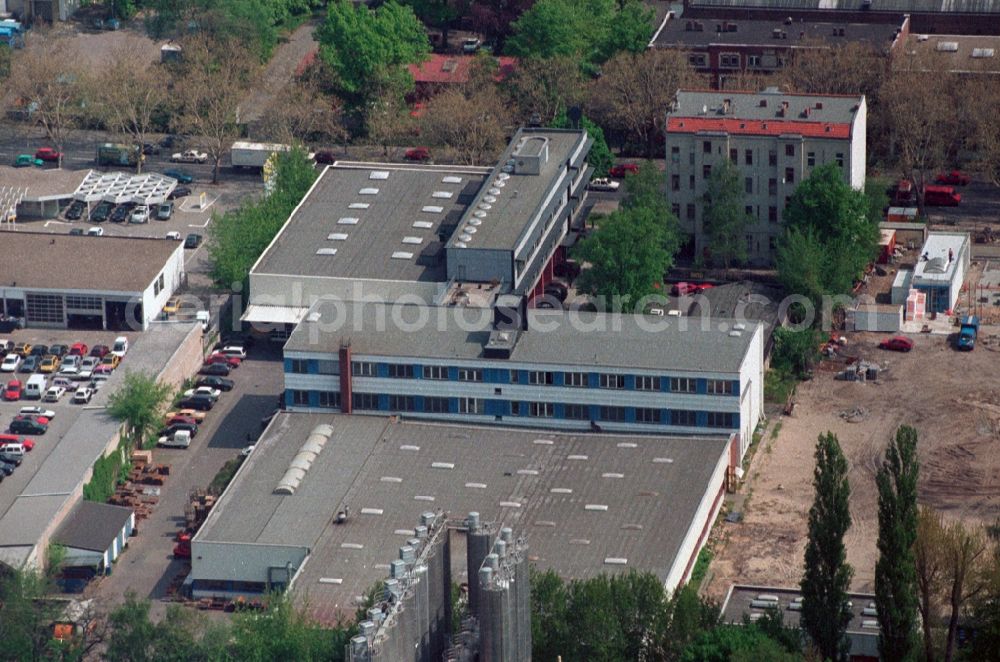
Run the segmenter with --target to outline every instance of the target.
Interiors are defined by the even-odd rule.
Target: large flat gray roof
[[[388,574],[388,565],[411,534],[422,512],[442,510],[459,519],[470,511],[480,512],[483,521],[497,521],[527,535],[532,562],[568,577],[588,577],[617,570],[642,569],[666,577],[708,486],[711,475],[725,454],[729,439],[718,437],[689,439],[579,433],[575,434],[413,422],[373,416],[293,413],[277,415],[197,535],[197,541],[255,544],[276,543],[308,547],[312,552],[294,587],[314,605],[334,611],[353,608],[353,600]],[[334,431],[293,496],[275,494],[273,490],[310,432],[318,425],[330,424]],[[333,525],[330,520],[346,503],[352,515],[345,525]],[[606,564],[608,558],[627,559],[624,565]]]
[[[281,274],[317,277],[413,281],[446,281],[443,247],[439,234],[445,226],[456,226],[490,169],[475,167],[348,162],[337,162],[324,170],[252,270],[256,274]],[[316,254],[321,249],[336,250],[336,254]]]
[[[554,179],[578,149],[585,147],[587,139],[585,130],[521,128],[514,136],[489,177],[488,185],[483,186],[472,205],[464,214],[462,227],[466,226],[477,210],[483,213],[475,233],[465,243],[472,249],[512,250],[528,229],[528,224],[539,210],[544,207],[550,193],[557,187]],[[520,154],[534,154],[544,141],[548,157],[542,162],[539,174],[521,174],[512,166]],[[455,233],[448,245],[454,246],[460,233]],[[490,205],[489,210],[479,207],[484,202]],[[484,201],[488,195],[493,202]]]
[[[829,123],[848,124],[853,121],[863,97],[859,95],[831,95],[787,93],[775,88],[768,88],[758,92],[697,90],[679,90],[676,96],[676,107],[668,113],[672,117],[690,117],[721,118],[751,120],[776,120],[783,100],[790,104],[784,120],[805,123]],[[722,114],[719,110],[726,100],[730,100],[730,113]],[[810,109],[808,118],[798,117],[806,106]]]
[[[546,364],[721,372],[737,372],[757,329],[757,323],[750,323],[734,337],[734,320],[702,320],[636,315],[620,315],[548,310],[529,310],[528,331],[522,332],[508,362]],[[285,351],[336,353],[344,341],[350,341],[353,354],[392,357],[424,357],[441,359],[472,360],[482,358],[492,323],[492,310],[398,304],[345,304],[320,300],[297,327],[285,345]]]
[[[802,42],[808,39],[831,47],[849,42],[862,42],[881,50],[887,50],[892,43],[900,26],[889,23],[857,23],[806,21],[796,21],[788,26],[782,17],[769,20],[686,18],[666,19],[652,43],[653,47],[703,47],[711,45],[760,45],[781,48],[798,48],[808,45]],[[775,39],[774,34],[775,29],[787,33],[786,39]],[[835,35],[834,28],[844,29],[844,35]],[[694,23],[701,23],[702,29],[694,29]]]

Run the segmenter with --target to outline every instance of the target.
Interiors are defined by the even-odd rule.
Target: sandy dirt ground
[[[812,380],[797,387],[794,414],[771,419],[735,503],[743,509],[743,523],[720,523],[714,531],[716,556],[702,590],[719,601],[733,582],[761,585],[796,586],[801,578],[808,510],[813,496],[812,480],[814,447],[818,434],[829,430],[837,434],[850,466],[852,526],[847,535],[848,560],[854,568],[853,590],[873,591],[877,530],[877,493],[873,480],[888,440],[900,424],[911,424],[919,430],[920,500],[952,517],[992,523],[1000,514],[1000,343],[987,332],[971,354],[952,350],[945,336],[917,335],[915,349],[906,355],[877,349],[882,334],[848,334],[847,354],[878,362],[884,368],[877,384],[834,380],[844,362],[823,362]],[[859,414],[846,421],[844,412]]]

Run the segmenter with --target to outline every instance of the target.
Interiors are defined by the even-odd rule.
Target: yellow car
[[[61,360],[58,356],[52,355],[46,355],[41,361],[39,369],[41,373],[52,373],[58,371],[61,364]]]
[[[101,360],[101,365],[109,366],[113,369],[117,368],[120,362],[120,358],[114,354],[108,354]]]
[[[173,314],[177,313],[181,302],[180,297],[171,297],[166,303],[163,308],[163,312],[169,314]]]
[[[29,343],[19,343],[14,346],[13,353],[20,355],[23,359],[30,355],[33,346]]]

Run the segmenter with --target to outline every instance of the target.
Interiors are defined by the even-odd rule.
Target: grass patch
[[[222,493],[228,485],[243,462],[244,458],[240,456],[229,461],[223,466],[212,480],[208,488],[210,493],[218,495]]]
[[[692,571],[689,585],[698,590],[707,573],[710,564],[714,555],[711,549],[707,546],[704,546],[699,553]]]
[[[770,369],[765,376],[764,394],[766,402],[781,404],[785,404],[793,392],[797,383],[797,379],[792,373],[782,370]]]
[[[782,422],[778,421],[772,429],[770,437],[772,439],[776,439],[780,431],[782,426]]]

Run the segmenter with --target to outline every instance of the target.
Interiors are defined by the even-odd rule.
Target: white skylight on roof
[[[941,41],[936,46],[936,50],[940,52],[957,52],[958,48],[958,43],[950,41]]]
[[[432,198],[441,199],[449,199],[453,197],[453,193],[449,191],[436,191],[432,193]]]
[[[379,188],[375,188],[367,187],[368,188],[363,188],[359,190],[359,195],[377,195],[379,192]]]
[[[972,52],[971,57],[976,58],[990,58],[994,57],[995,49],[991,48],[974,48]]]
[[[337,253],[337,249],[333,248],[321,248],[316,251],[316,255],[327,255],[332,256]]]
[[[433,213],[439,213],[443,212],[443,207],[431,205],[427,205],[422,208],[422,212]]]
[[[389,171],[372,171],[369,176],[369,180],[387,180],[389,176]]]
[[[428,221],[415,221],[412,225],[412,227],[422,229],[429,229],[433,228],[433,223]]]
[[[442,183],[446,183],[457,184],[463,181],[461,177],[455,176],[446,176],[442,178]]]
[[[418,244],[422,243],[422,238],[415,236],[405,236],[402,240],[402,244]]]
[[[359,223],[359,219],[355,217],[342,217],[336,222],[340,225],[355,225]]]
[[[349,203],[349,209],[368,209],[371,205],[368,203],[359,202]]]
[[[391,254],[392,259],[410,259],[413,257],[413,253],[405,251],[396,251]]]
[[[330,233],[327,238],[328,240],[339,241],[344,241],[348,239],[348,234],[344,233]]]

